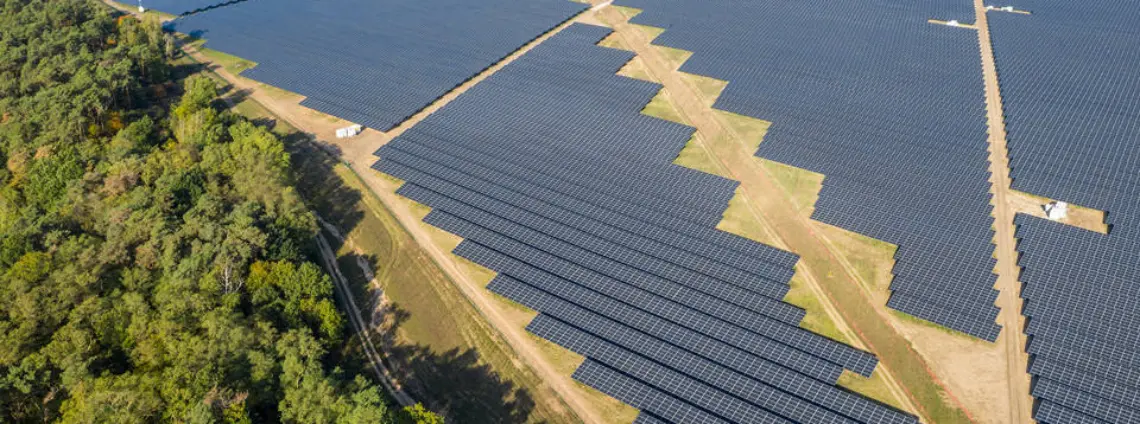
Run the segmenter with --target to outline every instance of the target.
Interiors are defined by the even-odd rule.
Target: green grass
[[[813,207],[818,197],[818,192],[822,187],[823,175],[765,159],[757,159],[766,172],[776,180],[785,190],[789,195],[796,210],[805,213]],[[745,143],[745,151],[754,151],[758,149],[771,124],[766,121],[724,111],[714,111],[731,132]],[[713,91],[719,93],[722,86],[717,85],[715,80],[699,78],[706,85],[705,90]]]
[[[692,54],[692,52],[673,48],[670,47],[656,46],[659,51],[674,68],[679,68]]]
[[[743,141],[748,150],[752,151],[758,148],[771,124],[766,121],[737,114],[718,110],[714,110],[720,120],[730,129],[733,134],[739,136],[739,140]],[[709,83],[708,89],[712,89],[712,83]]]
[[[164,20],[171,19],[175,18],[175,15],[170,14],[152,9],[148,7],[146,13],[145,11],[144,16],[156,16]],[[113,1],[111,2],[125,9],[133,12],[137,10],[138,6],[137,2],[135,3],[123,2],[117,1]]]
[[[203,56],[213,64],[219,66],[231,74],[240,77],[240,73],[257,66],[257,63],[219,51],[204,47],[202,46],[209,40],[203,39],[194,39],[184,35],[179,36],[186,45],[193,47]],[[258,88],[271,97],[278,99],[300,99],[301,95],[273,86],[261,83],[253,80],[248,80],[257,84]],[[329,117],[330,119],[335,120],[335,118]]]
[[[720,171],[711,155],[702,147],[696,143],[693,139],[690,139],[673,163],[714,175],[720,175]],[[697,137],[694,134],[693,138]]]
[[[653,81],[652,77],[641,63],[639,58],[635,58],[623,68],[619,74],[632,78],[648,81]]]
[[[889,243],[836,227],[820,223],[817,227],[824,238],[828,240],[832,248],[837,251],[853,270],[856,277],[867,289],[878,296],[885,298],[888,293],[891,278],[890,270],[893,265],[893,259],[897,247]]]
[[[894,332],[884,320],[871,308],[849,307],[843,310],[845,321],[858,324],[884,363],[888,365],[922,410],[922,415],[935,423],[965,423],[970,421],[964,411],[950,401],[942,388],[933,382],[923,360],[912,350],[908,340]],[[763,161],[762,166],[789,194],[795,208],[803,213],[809,212],[817,199],[824,175],[769,161]],[[840,340],[844,340],[833,321],[822,312],[821,299],[805,289],[800,281],[794,281],[786,300],[809,311],[802,325],[811,331]],[[738,194],[730,203],[718,228],[768,244],[780,245],[764,232]],[[859,287],[839,281],[836,276],[844,270],[834,268],[827,258],[809,255],[800,260],[816,272],[829,296],[842,299],[862,296]],[[721,111],[714,111],[751,150],[758,148],[770,124],[764,121]],[[867,379],[849,375],[844,381],[845,387],[887,403],[898,405],[891,395],[882,377]],[[724,88],[723,82],[701,77],[685,75],[711,103]],[[872,261],[857,256],[849,261],[856,273],[867,281],[876,281],[877,265]],[[894,248],[886,243],[871,240],[869,247],[872,257]],[[739,141],[730,139],[731,135],[725,135],[723,140],[715,140],[714,145]],[[638,10],[622,11],[628,16],[634,16]]]
[[[728,84],[727,82],[712,78],[681,72],[681,77],[692,86],[696,88],[702,99],[706,99],[710,107]],[[752,119],[745,117],[743,118]]]
[[[912,349],[908,340],[897,334],[872,308],[844,308],[844,319],[859,326],[881,360],[891,368],[893,374],[908,391],[922,410],[922,414],[934,423],[970,423],[964,411],[950,401],[943,388],[934,383],[924,362]],[[888,243],[857,235],[843,234],[843,238],[835,237],[832,244],[838,254],[846,259],[861,283],[870,284],[873,291],[883,296],[873,302],[885,300],[885,285],[889,283],[889,274],[889,267],[881,264],[893,256],[894,246]],[[762,165],[791,195],[794,205],[800,209],[811,207],[817,196],[822,175],[764,160]],[[843,272],[837,269],[825,258],[808,255],[800,259],[815,271],[824,273],[822,283],[831,296],[841,298],[858,298],[861,288],[836,279],[836,274]],[[885,382],[848,375],[840,384],[852,390],[889,404],[897,404],[886,391]],[[952,334],[952,330],[899,313],[891,312],[906,321],[928,326]],[[790,292],[788,302],[799,302]],[[826,328],[820,333],[826,335]]]
[[[434,409],[447,411],[449,416],[475,422],[574,422],[578,421],[550,389],[544,385],[530,369],[520,365],[519,360],[505,343],[484,321],[481,315],[362,182],[350,168],[318,153],[310,153],[299,160],[302,171],[301,192],[319,214],[347,232],[356,249],[340,250],[344,256],[363,254],[375,267],[377,281],[390,301],[390,315],[398,322],[393,350],[405,378],[415,382],[408,388]],[[367,286],[358,275],[353,285]]]
[[[184,35],[179,34],[178,37],[185,46],[191,47],[213,64],[219,66],[231,74],[236,75],[245,70],[255,67],[257,63],[219,51],[204,47],[208,40],[200,38],[194,38]]]
[[[352,244],[333,242],[338,254],[338,263],[350,282],[360,307],[365,308],[370,304],[372,288],[357,264],[358,255],[371,264],[377,281],[389,300],[388,318],[399,323],[390,344],[400,371],[396,373],[416,399],[454,419],[473,422],[533,422],[570,423],[579,421],[557,395],[526,367],[462,294],[348,166],[301,140],[303,136],[285,122],[277,120],[273,131],[292,141],[294,165],[298,173],[298,189],[313,210],[346,233]],[[257,102],[248,98],[235,105],[231,110],[250,119],[276,119]],[[346,358],[360,358],[357,347],[347,344],[341,353]]]
[[[197,40],[193,42],[197,44],[199,52],[213,63],[223,67],[227,71],[234,75],[238,75],[242,71],[255,67],[256,63],[212,49],[201,47],[205,40]]]
[[[888,388],[885,378],[881,372],[876,372],[869,378],[847,371],[840,375],[838,385],[868,397],[877,401],[899,409],[905,409],[904,407]]]
[[[808,288],[802,273],[797,273],[790,282],[791,288],[783,300],[805,310],[806,314],[799,327],[846,344],[851,344],[851,340],[841,332],[835,322],[824,310],[819,297]],[[776,174],[781,183],[793,189],[794,200],[802,209],[813,205],[823,176],[776,163],[765,161],[769,171]],[[718,228],[739,235],[769,244],[776,242],[761,230],[741,196],[737,195],[732,199]],[[841,386],[897,408],[903,408],[899,401],[889,390],[881,373],[868,378],[845,371],[838,382]],[[696,143],[695,134],[673,163],[715,175],[720,172],[710,154]],[[763,121],[725,112],[722,117],[738,132],[751,139],[758,145],[769,125]],[[686,123],[672,104],[664,96],[658,94],[641,113],[681,123]],[[725,83],[714,79],[683,74],[707,98],[714,98],[724,89]],[[643,68],[636,64],[631,64],[621,71],[625,75],[637,78],[649,79]],[[856,260],[856,267],[873,279],[874,269],[866,261]],[[607,43],[607,47],[626,48],[621,41],[611,37]]]
[[[804,309],[807,313],[801,323],[801,327],[834,340],[847,344],[851,344],[850,340],[840,331],[834,321],[826,314],[818,296],[809,289],[802,273],[797,272],[790,282],[791,289],[785,297],[783,301]]]
[[[643,114],[656,117],[678,123],[687,124],[687,122],[676,108],[667,99],[666,89],[662,88],[658,94],[651,100],[641,112]]]
[[[725,211],[721,220],[718,224],[717,229],[741,236],[761,243],[776,246],[783,245],[774,235],[765,230],[756,219],[745,197],[742,192],[743,188],[738,188]]]
[[[943,333],[954,337],[963,339],[966,342],[976,342],[979,340],[965,333],[925,320],[906,313],[891,309],[890,312],[892,316],[901,321],[907,323],[937,330]]]
[[[813,208],[822,187],[823,175],[814,173],[787,165],[765,159],[757,159],[768,174],[782,186],[789,195],[793,205],[798,212],[805,214]]]
[[[673,68],[679,68],[692,54],[692,52],[664,46],[653,45]],[[635,24],[630,25],[640,29],[652,39],[654,39],[661,35],[666,30],[659,28]]]

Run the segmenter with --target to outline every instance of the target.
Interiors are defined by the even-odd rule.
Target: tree
[[[305,253],[317,231],[315,219],[292,187],[293,175],[286,147],[273,133],[220,109],[215,81],[198,75],[184,81],[180,100],[154,97],[169,80],[170,39],[156,21],[113,16],[106,6],[91,0],[0,0],[0,202],[0,422],[360,422],[395,422],[403,412],[391,409],[377,384],[333,367],[327,351],[343,343],[344,321],[333,300],[333,283]]]
[[[404,422],[408,424],[444,424],[445,422],[443,417],[428,410],[422,405],[422,404],[418,403],[411,406],[405,407],[403,411],[405,415]]]

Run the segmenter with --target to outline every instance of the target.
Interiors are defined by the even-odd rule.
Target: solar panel
[[[1081,3],[1017,0],[1012,5],[1031,14],[992,13],[989,19],[1004,106],[1013,188],[1107,211],[1108,236],[1029,216],[1017,216],[1016,223],[1026,317],[1034,395],[1039,401],[1035,417],[1042,422],[1137,422],[1140,409],[1140,338],[1135,330],[1140,321],[1136,305],[1140,300],[1140,233],[1135,230],[1140,210],[1140,179],[1135,171],[1140,163],[1140,101],[1134,93],[1140,92],[1140,78],[1135,71],[1140,64],[1140,7],[1134,2],[1114,0]]]
[[[146,8],[163,12],[174,15],[181,15],[204,10],[214,7],[220,7],[234,2],[232,0],[140,0],[137,3]],[[121,3],[129,5],[135,2],[123,1]]]
[[[497,272],[488,289],[540,312],[530,330],[589,358],[574,374],[577,379],[642,410],[641,422],[916,422],[914,417],[836,387],[844,368],[869,376],[877,363],[872,355],[797,327],[805,311],[783,302],[798,256],[715,229],[736,189],[737,183],[671,163],[692,136],[692,128],[640,114],[661,86],[614,75],[633,55],[595,46],[610,30],[576,23],[548,39],[375,152],[380,159],[373,167],[405,181],[396,193],[433,208],[424,221],[465,239],[452,253]]]
[[[730,82],[713,107],[772,122],[756,155],[826,175],[812,219],[898,245],[890,307],[992,341],[998,336],[992,226],[983,87],[978,60],[976,32],[927,24],[927,19],[968,19],[974,15],[969,1],[777,2],[711,2],[703,0],[619,0],[615,3],[644,10],[630,21],[666,29],[653,43],[694,52],[680,70]]]
[[[241,75],[305,96],[304,106],[385,132],[527,43],[586,9],[586,5],[565,0],[532,0],[522,4],[508,0],[471,1],[463,0],[398,1],[354,0],[318,1],[300,0],[246,0],[188,15],[168,23],[172,30],[207,39],[206,47],[258,63]],[[168,4],[175,9],[187,7],[191,3],[162,0],[160,10]]]

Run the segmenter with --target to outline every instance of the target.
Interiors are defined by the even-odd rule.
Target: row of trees
[[[0,421],[123,422],[393,422],[415,418],[390,406],[376,384],[361,376],[349,375],[329,363],[327,352],[343,344],[345,324],[333,301],[331,280],[308,257],[317,224],[292,186],[289,156],[280,140],[267,130],[215,107],[218,96],[214,82],[202,76],[186,79],[181,99],[169,103],[171,42],[158,23],[113,16],[108,8],[91,0],[5,0],[0,11],[0,159],[5,165],[0,172]]]

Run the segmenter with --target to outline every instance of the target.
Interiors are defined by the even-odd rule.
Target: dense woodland
[[[389,405],[379,386],[362,376],[350,375],[330,363],[329,352],[343,346],[347,326],[334,301],[331,279],[311,259],[311,241],[317,230],[314,218],[292,187],[289,153],[275,135],[219,108],[214,80],[199,76],[172,82],[170,60],[176,49],[158,22],[115,16],[108,7],[91,0],[0,0],[0,162],[0,279],[0,422],[369,422],[415,421],[414,415]]]

